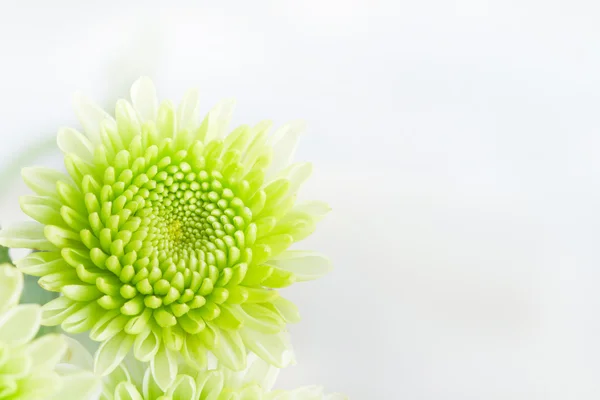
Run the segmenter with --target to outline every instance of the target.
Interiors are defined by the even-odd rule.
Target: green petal
[[[101,317],[98,320],[90,332],[90,337],[93,340],[102,342],[107,340],[118,334],[119,332],[123,331],[128,321],[128,317],[121,314],[119,310],[115,309],[108,311]]]
[[[332,264],[330,260],[319,253],[307,251],[287,251],[281,254],[274,259],[268,261],[268,264],[277,268],[293,273],[296,277],[298,281],[307,281],[317,279],[323,276],[332,270]]]
[[[55,246],[47,240],[44,234],[44,226],[36,222],[28,221],[8,226],[0,231],[0,245],[13,248],[26,248],[38,250],[45,250],[50,251],[57,250]]]
[[[249,355],[249,365],[245,374],[244,383],[256,382],[266,391],[271,390],[275,384],[276,381],[279,374],[279,369],[264,361],[253,353],[251,358]]]
[[[151,368],[147,368],[144,374],[143,381],[143,395],[145,400],[152,399],[158,399],[164,392],[157,384],[153,377]]]
[[[32,196],[21,196],[19,202],[21,209],[26,215],[43,224],[58,225],[65,225],[59,211],[60,203],[55,203],[50,197]]]
[[[16,262],[17,268],[28,275],[39,276],[54,274],[60,272],[66,271],[70,268],[64,261],[58,252],[39,252],[35,253],[32,253]]]
[[[244,325],[252,329],[265,333],[269,333],[276,334],[285,328],[285,323],[282,317],[277,313],[259,304],[244,304],[241,306],[232,306],[231,311],[235,313],[238,318],[244,322]]]
[[[287,179],[290,183],[288,191],[292,194],[296,194],[303,183],[309,178],[312,173],[313,168],[311,163],[305,162],[303,163],[299,163],[293,164],[286,168],[279,176]]]
[[[43,276],[38,279],[39,286],[46,290],[55,292],[59,292],[64,286],[69,284],[76,283],[78,279],[76,272],[77,271],[66,269],[65,270],[55,273]]]
[[[300,321],[300,315],[297,306],[292,302],[282,297],[278,297],[277,299],[273,300],[272,304],[279,313],[284,320],[289,323],[296,323]]]
[[[23,288],[23,275],[14,267],[4,264],[6,265],[0,265],[0,315],[4,313],[9,308],[17,304],[21,295]]]
[[[266,146],[266,139],[269,132],[272,127],[272,121],[264,120],[252,127],[250,135],[253,138],[247,148],[244,156],[242,162],[245,168],[249,170],[253,167],[257,159],[264,150]],[[268,151],[272,151],[270,147]]]
[[[95,302],[90,302],[77,311],[74,312],[63,321],[61,325],[62,329],[70,333],[81,333],[90,330],[94,326],[96,321],[103,312],[104,310]]]
[[[271,256],[276,256],[280,254],[284,251],[294,243],[294,239],[291,235],[287,234],[281,234],[277,235],[273,235],[261,238],[257,240],[256,245],[264,245],[269,247]]]
[[[291,272],[282,269],[276,268],[272,268],[272,272],[262,283],[265,287],[274,288],[281,288],[286,287],[296,282],[297,280],[296,276]]]
[[[240,335],[248,349],[255,353],[260,357],[271,364],[279,368],[285,368],[295,361],[288,334],[283,332],[276,335],[270,334],[265,334],[248,328],[240,330]]]
[[[94,363],[94,370],[98,375],[103,376],[110,374],[123,360],[133,345],[134,337],[125,333],[121,333],[114,336],[102,344],[96,353]]]
[[[165,346],[163,344],[159,349],[155,356],[151,362],[152,375],[160,388],[165,392],[173,382],[177,374],[177,364],[174,353]]]
[[[185,94],[177,110],[178,124],[178,128],[181,130],[192,130],[196,128],[198,124],[198,115],[197,110],[199,102],[199,95],[197,89],[189,89]]]
[[[30,400],[37,399],[46,399],[50,396],[54,395],[60,389],[62,382],[59,376],[53,373],[42,375],[36,375],[26,378],[21,384],[19,390],[19,400],[21,398]]]
[[[20,305],[8,310],[5,314],[0,317],[0,342],[12,346],[16,346],[24,344],[34,338],[39,329],[42,314],[40,306],[36,304],[29,304],[25,305]]]
[[[62,152],[66,154],[73,153],[85,161],[90,162],[93,160],[93,145],[86,137],[74,129],[66,127],[59,130],[57,138],[57,143]]]
[[[66,318],[81,308],[81,305],[65,297],[59,297],[50,301],[42,306],[42,324],[52,326],[61,324]]]
[[[52,369],[59,362],[67,350],[68,348],[63,336],[55,334],[49,334],[41,337],[29,344],[26,351],[31,359],[33,365],[35,365],[37,369]]]
[[[196,399],[196,385],[194,380],[190,376],[186,375],[181,375],[177,377],[177,378],[169,390],[168,389],[167,395],[171,396],[173,400],[181,400]]]
[[[90,373],[83,372],[79,372],[74,374],[69,375],[62,378],[61,389],[48,400],[74,400],[95,399],[99,393],[101,388],[101,383],[97,377]]]
[[[85,205],[82,198],[82,195],[79,189],[72,184],[65,181],[58,181],[56,185],[58,196],[63,203],[78,212],[82,213],[86,213]]]
[[[113,118],[100,107],[88,98],[80,93],[76,93],[74,97],[74,102],[75,112],[80,122],[84,129],[85,133],[89,139],[95,146],[101,143],[100,137],[101,127],[104,120],[113,120]]]
[[[290,180],[281,178],[273,181],[263,188],[267,197],[267,201],[264,208],[258,216],[266,216],[271,215],[275,211],[281,212],[278,209],[280,204],[281,204],[292,194],[289,192],[290,184]]]
[[[114,400],[143,400],[142,396],[137,389],[132,383],[128,382],[122,382],[117,385],[115,391],[115,395]]]
[[[27,167],[22,169],[21,174],[23,179],[27,186],[39,195],[42,196],[56,197],[57,192],[56,187],[58,181],[68,181],[70,180],[68,176],[60,172],[44,167]]]
[[[122,99],[117,101],[115,115],[116,116],[117,128],[124,144],[128,146],[132,141],[135,136],[139,136],[141,132],[141,126],[135,110],[131,104],[125,100]],[[133,158],[137,158],[137,155],[133,154]]]
[[[229,331],[218,328],[213,325],[213,329],[217,332],[218,338],[218,343],[212,351],[219,361],[221,363],[228,368],[234,370],[240,370],[244,368],[246,364],[246,350],[240,334],[236,331]]]
[[[0,377],[0,398],[5,399],[10,399],[14,396],[18,389],[16,381],[12,378],[6,378]]]
[[[207,357],[208,351],[201,340],[197,335],[189,335],[185,338],[182,350],[182,354],[189,365],[199,370],[207,368]]]
[[[196,382],[197,392],[200,399],[205,400],[217,400],[223,389],[225,383],[223,373],[217,370],[218,371],[210,371],[204,374],[200,375]]]
[[[215,321],[216,325],[223,329],[233,330],[237,330],[242,324],[241,320],[236,317],[232,312],[229,307],[223,304],[220,308],[221,312],[219,316]]]
[[[226,133],[235,105],[235,99],[227,99],[219,102],[208,112],[208,128],[205,140],[206,143],[214,139],[222,138]]]
[[[275,132],[269,142],[273,148],[274,157],[268,170],[267,176],[273,176],[282,169],[287,167],[294,156],[300,135],[305,131],[306,125],[304,121],[293,121],[283,126]]]
[[[158,110],[156,124],[160,138],[172,138],[176,130],[176,120],[175,113],[173,105],[170,101],[166,100],[161,103]]]
[[[263,391],[261,387],[256,384],[252,384],[251,386],[246,387],[242,389],[238,395],[238,399],[241,400],[262,400],[263,395]]]
[[[95,300],[101,297],[103,293],[99,291],[97,287],[92,285],[74,284],[66,285],[62,287],[61,291],[66,297],[75,301],[82,302],[87,302]]]
[[[153,330],[149,329],[137,335],[134,346],[134,353],[137,359],[141,361],[146,362],[150,361],[154,358],[160,347],[161,342],[159,337]]]
[[[83,370],[93,370],[93,358],[86,347],[78,340],[68,336],[63,336],[62,339],[66,343],[67,347],[67,351],[62,360],[62,362],[75,366]]]
[[[47,239],[52,243],[59,248],[67,248],[74,247],[80,245],[80,237],[78,233],[76,233],[69,229],[62,228],[58,226],[46,225],[44,229],[44,234]]]
[[[293,211],[296,212],[305,213],[311,215],[317,221],[321,220],[323,217],[331,211],[330,207],[327,203],[319,201],[309,201],[294,205]]]
[[[238,151],[243,154],[248,145],[251,138],[250,131],[250,127],[247,125],[241,125],[227,135],[225,139],[224,144],[226,150],[234,150]]]
[[[0,376],[4,379],[21,380],[19,379],[27,378],[31,373],[32,364],[30,359],[23,353],[14,355],[7,360],[0,368]]]
[[[130,93],[133,105],[139,114],[142,121],[154,121],[156,117],[158,105],[156,90],[152,81],[152,80],[147,77],[141,77],[132,85]]]

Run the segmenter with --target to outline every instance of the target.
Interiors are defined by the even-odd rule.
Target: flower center
[[[204,170],[197,174],[190,172],[183,174],[179,165],[171,171],[176,171],[151,191],[145,204],[145,211],[140,214],[148,214],[148,224],[152,247],[158,251],[154,255],[159,259],[168,258],[176,262],[182,260],[182,268],[190,268],[188,261],[191,256],[204,261],[208,260],[210,265],[215,265],[221,269],[238,260],[239,253],[243,248],[243,241],[238,240],[242,237],[246,222],[237,214],[243,214],[245,208],[241,200],[235,197],[232,191],[221,183],[221,175],[217,172],[209,173]]]
[[[179,322],[191,333],[201,329],[204,321],[210,321],[221,314],[220,305],[230,297],[231,281],[239,282],[243,279],[252,256],[251,245],[256,227],[252,223],[252,213],[235,194],[230,184],[219,171],[191,166],[180,158],[177,162],[166,156],[157,163],[135,173],[132,168],[107,174],[118,178],[105,180],[101,195],[100,216],[90,218],[95,221],[107,220],[104,229],[99,223],[96,229],[102,251],[109,256],[105,263],[107,269],[114,273],[123,285],[118,292],[124,303],[120,310],[127,315],[138,315],[142,310],[140,306],[153,309],[156,321],[162,326],[171,326]],[[121,302],[113,298],[115,292],[101,282],[99,288],[107,295],[98,300],[100,305],[109,310]],[[96,249],[90,248],[92,257],[101,263],[104,256]],[[189,314],[190,318],[181,318]]]
[[[172,246],[179,246],[182,239],[184,235],[182,228],[182,222],[178,220],[173,220],[168,223],[166,235]]]

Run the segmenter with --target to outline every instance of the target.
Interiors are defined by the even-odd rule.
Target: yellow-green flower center
[[[180,170],[149,192],[149,196],[145,203],[145,208],[151,210],[149,228],[150,236],[155,237],[154,246],[159,252],[166,252],[172,256],[186,259],[193,253],[198,260],[204,260],[209,253],[215,258],[222,256],[218,251],[233,255],[238,254],[244,243],[235,243],[234,237],[242,238],[246,222],[240,215],[244,212],[243,202],[228,188],[224,189],[218,173],[210,175],[204,170],[197,174],[191,172],[185,174]]]
[[[183,328],[191,334],[204,329],[204,321],[214,320],[221,312],[219,305],[229,299],[230,291],[225,287],[233,277],[238,284],[244,277],[253,253],[246,243],[248,233],[255,240],[256,226],[252,223],[252,212],[228,185],[220,172],[193,167],[185,161],[174,162],[170,157],[165,157],[157,163],[136,173],[128,167],[118,174],[112,166],[104,172],[104,185],[100,191],[99,199],[92,187],[84,194],[94,236],[100,240],[97,244],[92,238],[88,244],[92,261],[97,265],[112,272],[120,281],[114,282],[104,277],[99,279],[98,289],[104,294],[97,302],[105,309],[120,307],[124,315],[138,316],[145,308],[154,309],[154,318],[161,326],[170,327],[180,322]],[[187,153],[184,149],[178,156],[183,159]],[[155,148],[148,151],[149,155],[156,154]],[[191,318],[182,318],[191,312]],[[83,232],[82,237],[90,236]]]

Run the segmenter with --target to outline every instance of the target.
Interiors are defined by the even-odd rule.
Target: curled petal
[[[66,376],[61,379],[62,380],[60,390],[49,399],[51,400],[92,399],[98,398],[101,390],[101,381],[94,374],[87,372],[78,372]]]
[[[313,168],[311,163],[306,162],[304,163],[300,163],[294,164],[284,170],[281,176],[287,178],[290,183],[289,187],[288,192],[292,194],[296,194],[303,183],[311,176]]]
[[[106,120],[114,121],[114,119],[100,107],[81,93],[76,93],[74,96],[73,101],[76,114],[89,140],[95,145],[101,144],[101,133],[102,123]]]
[[[21,295],[23,288],[23,277],[21,273],[13,267],[9,265],[0,265],[0,314],[4,313],[9,308],[17,304]]]
[[[147,368],[144,374],[142,385],[143,391],[143,395],[145,399],[158,399],[164,392],[159,386],[156,382],[153,376],[151,368]]]
[[[293,211],[297,212],[304,213],[311,215],[317,221],[321,220],[325,215],[331,211],[331,209],[327,203],[319,201],[308,201],[310,202],[305,202],[298,204],[294,206]]]
[[[214,329],[219,332],[219,343],[213,350],[214,354],[221,363],[228,368],[235,371],[243,369],[246,364],[246,350],[239,332],[233,331],[223,330],[215,327]]]
[[[47,334],[32,342],[27,348],[27,352],[31,360],[33,365],[40,369],[52,369],[60,361],[67,351],[68,347],[64,336],[53,334]]]
[[[93,370],[93,358],[86,348],[82,345],[80,341],[64,335],[61,339],[65,342],[67,349],[62,359],[62,362],[75,366],[83,370]]]
[[[224,374],[220,371],[211,371],[202,375],[196,380],[197,391],[201,399],[212,400],[216,400],[219,396],[225,385]]]
[[[42,321],[44,325],[52,326],[61,324],[65,319],[80,309],[83,306],[63,296],[62,296],[50,301],[42,306]]]
[[[36,196],[23,196],[19,198],[19,203],[23,212],[35,220],[43,224],[56,225],[63,225],[64,223],[60,213],[60,203],[57,204],[48,197]]]
[[[282,297],[279,297],[273,301],[273,305],[280,315],[286,322],[291,323],[296,323],[300,321],[300,315],[298,309],[294,303]]]
[[[28,342],[35,337],[40,325],[41,317],[41,309],[39,305],[35,304],[30,304],[26,305],[19,305],[9,310],[0,317],[0,343],[16,346],[22,345]]]
[[[285,125],[274,133],[270,141],[269,142],[273,148],[274,157],[267,172],[267,176],[273,176],[279,171],[288,166],[294,156],[300,135],[305,131],[306,125],[304,121],[294,121]]]
[[[222,138],[225,134],[229,125],[236,103],[234,99],[227,99],[221,101],[215,105],[208,115],[208,129],[205,141]]]
[[[255,353],[264,360],[279,368],[284,368],[295,362],[294,356],[289,339],[289,334],[285,332],[280,333],[275,335],[271,334],[266,334],[247,328],[241,330],[240,335],[246,345],[251,351]]]
[[[44,234],[44,226],[36,222],[29,221],[15,224],[6,227],[0,230],[0,245],[15,248],[27,248],[39,250],[47,250],[51,251],[57,248],[47,240]]]
[[[236,372],[228,370],[224,371],[227,383],[231,387],[240,388],[253,383],[257,384],[266,391],[270,391],[273,387],[279,374],[279,369],[271,365],[263,360],[254,353],[249,353],[247,359],[247,368],[242,371]]]
[[[128,382],[122,382],[117,385],[115,392],[115,400],[143,400],[143,398],[137,389],[132,383]]]
[[[21,174],[24,181],[28,187],[41,196],[56,196],[57,192],[56,186],[59,181],[69,182],[70,178],[66,175],[60,172],[44,167],[27,167],[22,169]]]
[[[287,251],[281,254],[274,259],[269,261],[268,264],[274,267],[293,273],[296,277],[298,281],[305,281],[317,279],[323,276],[332,270],[332,264],[330,260],[319,253],[307,251],[295,251]]]
[[[173,382],[177,374],[177,364],[174,353],[165,346],[162,345],[151,362],[152,375],[160,388],[165,392]]]
[[[133,105],[139,114],[143,122],[156,120],[158,104],[156,89],[151,79],[147,77],[141,77],[132,85],[131,92],[131,97]]]
[[[196,399],[196,384],[192,377],[188,375],[179,375],[166,394],[172,397],[170,398],[177,399]]]
[[[98,375],[102,376],[110,374],[123,360],[133,344],[134,337],[125,333],[121,333],[114,336],[110,339],[102,344],[95,355],[94,366],[94,370]]]
[[[57,143],[62,152],[66,154],[73,153],[83,160],[87,162],[93,161],[93,146],[89,139],[74,129],[66,127],[59,130],[57,138]]]
[[[197,89],[191,89],[186,92],[179,106],[177,111],[178,117],[178,129],[183,130],[189,131],[195,129],[198,124],[198,116],[199,94]]]

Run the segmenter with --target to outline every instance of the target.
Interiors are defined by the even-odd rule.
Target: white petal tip
[[[146,76],[141,76],[133,83],[132,88],[138,88],[141,86],[154,86],[153,80],[150,77]]]

